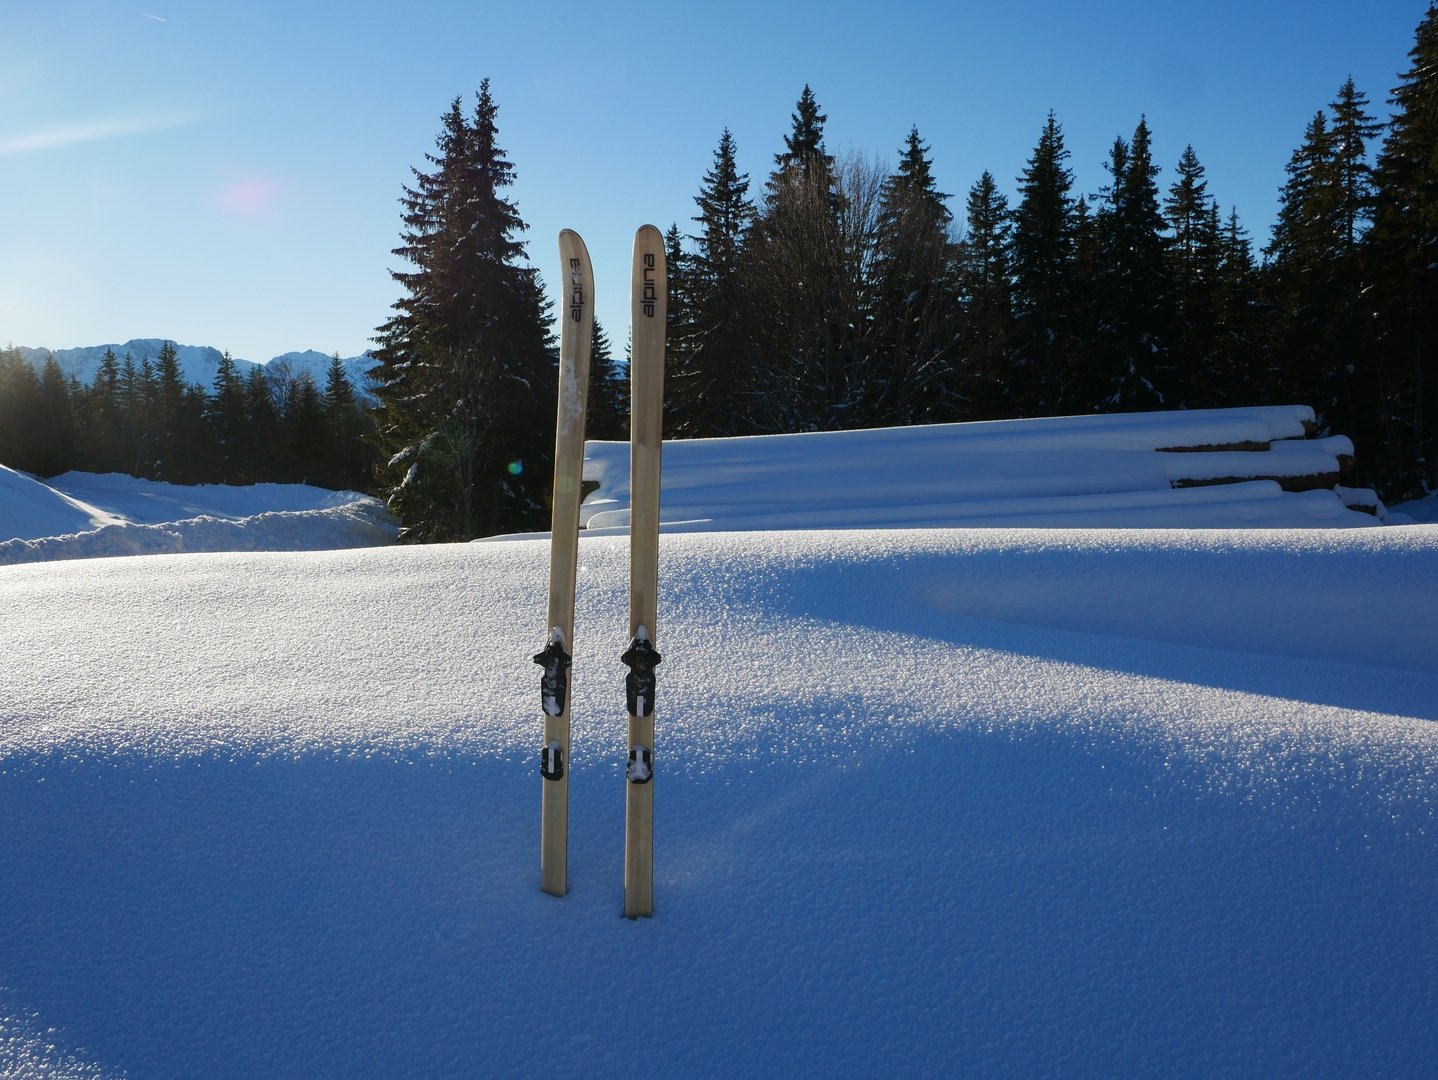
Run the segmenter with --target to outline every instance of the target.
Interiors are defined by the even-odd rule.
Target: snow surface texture
[[[657,704],[655,917],[622,920],[628,547],[623,532],[627,447],[591,443],[591,530],[581,542],[572,709],[570,896],[539,892],[539,671],[529,658],[543,643],[549,545],[539,539],[411,549],[162,555],[0,567],[0,1077],[1300,1075],[1427,1077],[1438,1054],[1438,604],[1438,525],[1379,526],[1326,491],[1287,495],[1270,481],[1173,491],[1175,472],[1235,476],[1233,453],[1162,455],[1158,447],[1298,438],[1303,410],[1250,410],[1198,432],[1194,414],[1088,422],[1082,434],[1056,421],[929,429],[667,445]],[[178,488],[74,473],[46,485],[0,470],[0,524],[30,522],[5,551],[43,558],[155,549],[84,539],[227,527],[251,547],[262,534],[310,550],[330,511],[379,512],[315,488]],[[919,514],[942,522],[1195,525],[1198,529],[904,529]],[[1345,446],[1318,441],[1242,459],[1318,454],[1291,467],[1325,472]],[[1388,514],[1388,522],[1438,519],[1432,500]]]
[[[1166,528],[1363,527],[1375,525],[1375,515],[1350,510],[1333,489],[1287,492],[1272,477],[1334,476],[1354,448],[1346,437],[1304,440],[1305,424],[1314,418],[1311,409],[1293,406],[1035,419],[749,438],[665,442],[662,518],[666,532],[807,528],[975,526]],[[591,530],[628,527],[628,443],[590,441],[584,477],[601,485],[582,506],[582,519]],[[1263,451],[1162,452],[1165,448],[1243,445],[1271,445]],[[1174,487],[1221,480],[1241,481],[1214,486]]]
[[[351,492],[336,492],[305,485],[260,484],[245,487],[217,485],[184,487],[113,474],[68,473],[45,483],[0,465],[0,565],[51,560],[158,553],[275,550],[317,550],[390,544],[399,530],[379,500]]]
[[[548,545],[540,541],[296,554],[218,554],[0,567],[0,1076],[646,1076],[1235,1075],[1428,1076],[1438,1055],[1438,819],[1438,525],[1355,530],[1223,531],[866,530],[666,535],[661,544],[654,918],[621,919],[627,541],[594,535],[581,541],[574,670],[569,896],[538,891],[540,673],[529,657],[543,642]]]

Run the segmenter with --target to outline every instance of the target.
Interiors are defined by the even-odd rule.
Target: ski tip
[[[566,228],[560,230],[558,234],[558,244],[562,257],[568,258],[571,253],[578,257],[581,253],[587,261],[588,254],[586,246],[580,234],[574,230]]]

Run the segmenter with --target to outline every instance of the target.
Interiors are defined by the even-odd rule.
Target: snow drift
[[[1173,471],[1234,477],[1234,455],[1277,476],[1272,450],[1171,453],[1153,422],[1128,419],[1083,436],[1028,422],[964,434],[935,429],[668,445],[661,555],[654,918],[622,920],[627,584],[623,447],[591,444],[591,525],[578,550],[568,897],[539,892],[539,675],[549,545],[526,538],[437,547],[85,559],[0,567],[0,1076],[31,1077],[1302,1075],[1427,1077],[1438,1054],[1438,919],[1438,525],[1381,525],[1328,490],[1288,492],[1273,478],[1179,491]],[[60,491],[15,481],[4,498],[75,534],[9,542],[72,552],[86,538],[171,528],[174,520],[305,545],[318,516],[362,504],[315,505],[313,490],[166,489],[70,475]],[[1302,414],[1272,409],[1183,437],[1191,444],[1297,439]],[[1178,510],[1193,528],[1010,528],[1003,522],[1176,524]],[[1326,475],[1344,448],[1309,439],[1275,455],[1314,455]],[[924,507],[930,519],[987,528],[905,528]]]
[[[548,545],[538,541],[303,554],[227,554],[35,564],[0,571],[0,1012],[0,1068],[46,1075],[633,1075],[1238,1074],[1425,1075],[1437,1051],[1433,882],[1438,879],[1438,527],[1273,532],[923,530],[669,535],[662,542],[655,918],[621,919],[626,545],[618,536],[582,540],[576,645],[569,897],[538,891],[538,679]]]
[[[213,485],[186,487],[114,474],[69,473],[45,483],[0,465],[0,565],[50,560],[183,552],[319,550],[392,544],[399,530],[379,500],[351,492],[336,492],[301,484]]]
[[[1354,446],[1345,438],[1305,439],[1314,414],[1306,407],[1287,406],[1045,418],[741,438],[668,441],[664,444],[663,519],[667,532],[833,527],[1274,528],[1368,527],[1387,513],[1369,491],[1362,499],[1373,513],[1354,511],[1335,487]],[[628,443],[589,442],[584,476],[599,485],[580,511],[589,529],[628,528]]]

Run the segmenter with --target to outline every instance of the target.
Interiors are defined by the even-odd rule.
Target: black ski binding
[[[572,658],[565,649],[562,631],[556,626],[551,632],[549,643],[544,651],[535,655],[532,661],[543,666],[541,687],[543,710],[546,715],[554,717],[562,716],[565,709],[568,684],[567,671],[572,663]]]
[[[654,668],[661,662],[662,657],[654,647],[644,627],[640,627],[621,660],[632,669],[626,679],[626,691],[630,716],[647,717],[653,714],[656,680]]]
[[[564,774],[564,768],[562,748],[558,741],[549,741],[541,750],[540,772],[542,777],[547,780],[560,780]]]
[[[626,770],[626,778],[630,783],[643,784],[650,782],[653,776],[652,751],[647,747],[636,744],[630,748]]]

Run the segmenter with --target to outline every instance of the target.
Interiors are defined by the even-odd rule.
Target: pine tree
[[[256,365],[250,369],[244,380],[244,443],[249,461],[250,474],[260,480],[273,481],[280,477],[283,467],[283,461],[280,416],[266,368]]]
[[[611,440],[623,440],[629,438],[629,392],[627,370],[616,362],[609,338],[600,321],[596,318],[593,323],[589,372],[587,435],[590,439]]]
[[[53,354],[48,354],[41,371],[38,402],[41,423],[35,433],[35,472],[44,477],[53,477],[75,467],[76,426],[68,381]]]
[[[1019,180],[1020,202],[1014,213],[1012,251],[1015,326],[1009,401],[1016,415],[1045,415],[1063,411],[1070,402],[1070,374],[1062,368],[1070,347],[1074,261],[1074,203],[1070,194],[1074,178],[1064,162],[1070,157],[1054,112],[1050,112],[1036,148]]]
[[[1216,364],[1226,374],[1213,401],[1219,405],[1240,405],[1279,400],[1283,397],[1273,389],[1269,358],[1272,350],[1263,329],[1273,323],[1260,298],[1259,276],[1249,235],[1240,222],[1234,206],[1218,231],[1218,261],[1215,271],[1214,305],[1215,317],[1214,339]],[[1220,218],[1216,201],[1211,211],[1216,222]]]
[[[365,490],[369,485],[374,463],[372,451],[366,438],[372,427],[368,413],[358,400],[342,359],[335,352],[328,367],[322,401],[324,414],[325,446],[322,486],[345,490]]]
[[[696,310],[691,301],[692,257],[685,248],[684,239],[677,222],[672,221],[664,236],[668,294],[666,308],[665,362],[665,431],[671,434],[679,434],[673,409],[676,401],[675,390],[680,384],[679,373],[685,369],[695,348],[692,325]],[[628,341],[625,349],[626,365],[630,354]]]
[[[1169,277],[1173,287],[1174,321],[1171,344],[1177,404],[1192,407],[1212,407],[1222,403],[1234,373],[1226,362],[1229,358],[1218,342],[1218,272],[1221,255],[1217,204],[1208,198],[1205,171],[1190,143],[1181,156],[1164,205],[1164,215],[1171,234],[1167,248]]]
[[[1438,490],[1438,257],[1438,107],[1438,6],[1430,6],[1417,28],[1409,66],[1390,98],[1394,111],[1374,173],[1377,213],[1365,244],[1372,285],[1370,307],[1381,330],[1376,339],[1372,399],[1377,402],[1375,428],[1359,457],[1372,462],[1372,471],[1386,497],[1397,499]]]
[[[203,411],[215,457],[209,466],[209,476],[223,483],[254,482],[252,447],[246,437],[247,402],[244,382],[230,353],[225,350],[217,367],[213,394],[205,403]]]
[[[1324,430],[1356,433],[1354,426],[1367,408],[1359,404],[1371,379],[1364,371],[1365,318],[1360,311],[1364,287],[1359,244],[1371,215],[1373,198],[1366,143],[1379,130],[1365,111],[1365,101],[1350,79],[1340,90],[1332,122],[1321,110],[1307,127],[1304,142],[1290,160],[1272,241],[1270,284],[1280,330],[1277,362],[1291,393],[1314,407]]]
[[[302,372],[294,381],[288,405],[282,420],[289,481],[323,486],[329,475],[329,441],[326,423],[324,399],[309,372]]]
[[[764,360],[750,381],[750,423],[760,431],[799,431],[833,427],[850,401],[849,377],[860,335],[862,315],[848,303],[854,262],[845,248],[840,215],[845,196],[837,190],[838,171],[824,144],[825,115],[820,112],[811,89],[807,85],[792,118],[793,128],[767,182],[763,207],[746,244],[750,274],[748,294],[756,300],[748,318],[756,336],[754,355]]]
[[[725,128],[695,200],[699,213],[692,219],[699,227],[692,254],[680,253],[670,264],[670,275],[680,286],[681,304],[670,308],[678,332],[673,337],[669,380],[666,384],[671,429],[678,435],[693,437],[744,433],[750,409],[746,398],[754,379],[749,284],[745,271],[746,245],[755,221],[755,206],[748,197],[749,176],[738,171],[736,144],[731,132]]]
[[[1085,408],[1128,411],[1182,405],[1168,353],[1171,322],[1171,293],[1166,267],[1156,180],[1159,169],[1152,161],[1150,131],[1142,117],[1129,143],[1116,138],[1108,167],[1113,179],[1105,203],[1096,218],[1099,247],[1096,365],[1080,397]]]
[[[1373,170],[1368,160],[1370,144],[1384,129],[1369,112],[1367,96],[1358,90],[1351,76],[1340,89],[1338,96],[1330,106],[1332,112],[1333,166],[1335,173],[1338,223],[1341,249],[1346,257],[1353,257],[1373,217],[1375,197]]]
[[[121,470],[137,477],[153,479],[157,476],[156,458],[158,454],[157,419],[158,386],[153,368],[148,358],[144,358],[138,367],[132,354],[127,351],[120,368],[121,423],[123,432]]]
[[[208,395],[200,384],[181,385],[180,398],[169,429],[171,452],[160,463],[160,478],[172,483],[188,485],[219,482],[223,476],[212,466],[218,456],[218,450],[206,418]]]
[[[29,361],[23,357],[18,349],[0,350],[0,463],[21,471],[39,473],[48,465],[43,456],[41,428],[44,422],[40,378]]]
[[[868,363],[862,373],[863,419],[864,423],[895,424],[958,419],[963,413],[958,369],[957,256],[951,229],[953,216],[946,204],[950,196],[938,190],[926,144],[912,126],[895,171],[883,181],[877,212],[873,265],[868,275],[873,293],[867,345]]]
[[[1328,341],[1330,360],[1325,370],[1325,396],[1334,399],[1334,428],[1362,439],[1367,435],[1360,418],[1375,412],[1374,379],[1367,347],[1369,321],[1362,310],[1370,305],[1363,298],[1365,287],[1361,243],[1371,223],[1374,210],[1374,188],[1368,146],[1383,128],[1367,111],[1367,99],[1349,77],[1332,103],[1333,174],[1336,239],[1336,262],[1328,269],[1333,302],[1330,312]]]
[[[153,390],[147,409],[148,417],[147,426],[152,433],[152,463],[150,468],[153,478],[175,483],[193,482],[205,474],[205,464],[209,459],[202,425],[194,414],[196,403],[192,395],[187,402],[187,389],[179,365],[177,348],[174,342],[165,340],[152,366]],[[201,397],[200,410],[202,415],[204,402]]]
[[[557,359],[546,327],[546,303],[535,271],[523,265],[522,218],[503,192],[514,183],[514,168],[498,145],[497,109],[487,79],[481,85],[472,119],[466,118],[457,97],[443,120],[436,154],[427,155],[431,171],[414,170],[415,186],[404,188],[402,244],[394,251],[415,269],[391,273],[404,291],[393,316],[376,333],[380,405],[377,441],[386,460],[382,480],[391,508],[403,521],[402,539],[431,541],[468,539],[491,532],[540,526],[547,493]]]
[[[1171,236],[1169,250],[1174,279],[1181,296],[1196,288],[1205,276],[1205,251],[1212,246],[1209,227],[1210,209],[1205,171],[1190,143],[1185,148],[1176,169],[1176,179],[1170,187],[1164,205],[1164,213]]]
[[[86,435],[88,449],[84,465],[87,470],[102,473],[122,471],[126,467],[122,446],[124,437],[121,390],[121,372],[119,362],[112,349],[108,347],[103,355],[90,389],[90,421]]]
[[[806,84],[791,116],[792,130],[784,139],[785,150],[774,157],[776,171],[770,181],[771,185],[794,169],[806,181],[812,179],[829,180],[833,176],[834,158],[826,152],[824,141],[824,127],[829,117],[821,113],[815,96],[810,86]]]
[[[1008,343],[1012,313],[1012,285],[1009,264],[1011,226],[1007,198],[998,189],[994,176],[986,170],[969,191],[966,206],[966,236],[960,247],[959,291],[961,311],[964,317],[961,344],[965,374],[965,394],[970,401],[973,419],[997,418],[1006,414]]]

